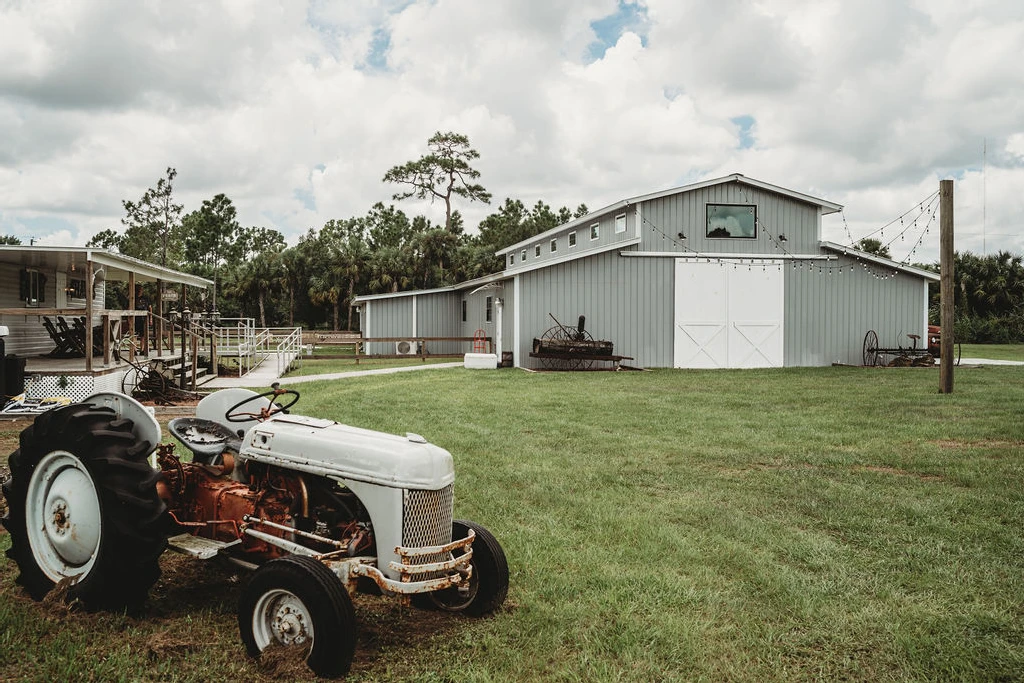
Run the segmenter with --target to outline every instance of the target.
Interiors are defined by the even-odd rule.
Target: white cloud
[[[1024,5],[1013,0],[866,0],[862,2],[782,0],[645,0],[641,36],[626,28],[595,61],[588,50],[598,38],[591,24],[619,12],[617,0],[489,0],[361,0],[357,1],[213,0],[201,3],[38,3],[25,1],[0,4],[0,231],[81,244],[100,229],[119,226],[122,199],[136,199],[172,165],[179,171],[175,192],[188,211],[221,191],[233,199],[243,224],[277,227],[292,239],[327,220],[361,214],[396,191],[380,182],[388,167],[422,155],[426,139],[438,129],[465,132],[481,155],[477,166],[497,205],[506,197],[598,207],[628,196],[735,171],[845,204],[850,231],[858,239],[934,191],[940,177],[957,176],[958,248],[1021,248],[1024,121]],[[752,116],[757,144],[743,149],[734,117]],[[494,207],[461,205],[470,228]],[[825,220],[826,237],[848,242],[839,218]],[[403,208],[442,220],[441,207],[409,203]],[[937,239],[922,246],[920,261],[934,254]],[[990,149],[983,181],[981,170],[983,139]]]

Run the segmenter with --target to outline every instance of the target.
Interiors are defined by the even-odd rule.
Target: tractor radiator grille
[[[410,548],[448,544],[452,539],[453,484],[442,489],[433,491],[427,490],[405,490],[403,497],[403,522],[402,545]],[[441,561],[448,559],[448,554],[439,554],[435,556],[417,557],[418,563],[425,563]]]

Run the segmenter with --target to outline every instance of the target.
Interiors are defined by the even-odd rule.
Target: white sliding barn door
[[[783,321],[784,281],[781,263],[771,262],[752,266],[714,263],[696,263],[691,260],[678,259],[675,271],[675,331],[674,366],[682,368],[736,368],[781,367],[783,363]]]

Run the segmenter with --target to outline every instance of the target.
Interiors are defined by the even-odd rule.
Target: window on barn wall
[[[568,233],[568,245],[570,248],[576,246],[576,242],[577,238],[575,231]]]
[[[550,242],[550,251],[554,254],[557,250],[557,239],[552,239]]]
[[[595,240],[599,239],[599,234],[600,224],[596,223],[590,226],[590,239]]]
[[[756,237],[756,207],[748,205],[710,204],[706,205],[707,216],[706,235],[709,238],[728,238],[751,239]]]
[[[462,301],[461,314],[461,318],[462,322],[467,322],[467,302],[464,298]]]
[[[520,260],[525,263],[527,259],[527,250],[523,249],[521,252],[520,256]]]
[[[515,254],[510,252],[509,257],[509,265],[514,265],[515,261]]]
[[[493,301],[491,296],[487,296],[485,300],[485,322],[492,322],[492,307]]]
[[[537,244],[539,245],[535,245],[535,257],[540,257],[541,253],[541,245]]]
[[[626,214],[620,214],[615,217],[615,234],[624,233],[626,230]]]

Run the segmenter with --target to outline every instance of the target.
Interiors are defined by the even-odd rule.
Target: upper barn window
[[[756,207],[748,205],[706,204],[707,214],[706,237],[711,238],[756,238]]]
[[[615,217],[615,234],[624,233],[626,230],[626,214],[621,214],[616,216]]]

